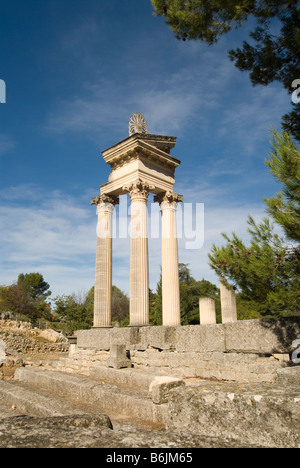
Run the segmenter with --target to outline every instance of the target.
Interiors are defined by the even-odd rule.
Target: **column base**
[[[115,328],[113,326],[93,326],[92,329],[106,329]]]

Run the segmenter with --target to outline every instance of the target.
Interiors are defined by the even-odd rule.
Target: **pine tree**
[[[267,205],[267,211],[272,217],[283,229],[288,239],[295,242],[300,243],[300,149],[293,140],[290,134],[286,132],[280,133],[274,130],[273,133],[273,148],[266,163],[269,168],[271,173],[282,186],[282,191],[276,195],[268,199],[264,199]]]
[[[265,198],[268,213],[276,224],[283,230],[285,237],[277,235],[274,225],[267,217],[258,226],[252,217],[248,218],[249,232],[251,239],[250,245],[246,246],[240,238],[233,233],[231,239],[227,234],[222,234],[227,244],[219,248],[214,245],[209,255],[210,265],[220,277],[223,276],[240,291],[241,300],[247,301],[252,310],[257,309],[261,314],[274,315],[299,314],[300,310],[300,171],[300,150],[288,132],[279,133],[274,129],[273,134],[272,149],[266,163],[271,173],[282,186],[282,191],[270,198]]]
[[[274,231],[274,227],[266,217],[260,224],[256,224],[253,218],[249,216],[248,223],[251,240],[248,246],[233,232],[231,239],[227,234],[222,234],[227,243],[220,248],[214,245],[209,255],[210,265],[215,271],[219,277],[223,277],[239,291],[241,299],[247,302],[263,316],[276,316],[300,314],[300,287],[299,260],[291,254],[283,239]]]
[[[275,81],[279,81],[288,92],[292,91],[292,81],[300,78],[300,8],[298,0],[210,0],[151,0],[157,16],[163,16],[178,40],[199,40],[209,45],[213,45],[225,34],[240,27],[247,22],[250,18],[256,20],[256,26],[250,34],[250,41],[243,41],[243,46],[229,51],[229,57],[240,71],[248,71],[253,85],[268,85]],[[300,104],[295,104],[291,112],[283,116],[283,129],[290,131],[296,139],[300,142]]]

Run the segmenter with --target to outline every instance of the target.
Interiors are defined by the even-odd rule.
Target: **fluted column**
[[[149,274],[148,251],[148,233],[147,210],[147,200],[152,187],[140,180],[124,188],[129,193],[131,200],[131,242],[130,265],[130,326],[144,326],[149,325]]]
[[[220,293],[221,303],[222,323],[235,322],[237,321],[237,314],[236,297],[234,289],[230,286],[224,278],[220,278]]]
[[[199,299],[200,322],[201,325],[214,324],[216,324],[216,311],[215,300],[211,298],[205,297]]]
[[[180,306],[179,274],[178,253],[178,242],[177,235],[176,214],[177,204],[183,200],[183,197],[174,193],[168,192],[166,194],[155,197],[155,201],[159,201],[161,209],[162,231],[162,299],[163,321],[163,326],[176,326],[181,325]]]
[[[112,218],[114,207],[118,202],[117,198],[111,196],[103,195],[91,200],[97,207],[98,218],[97,231],[96,271],[95,278],[94,303],[94,327],[111,327],[111,308],[112,286]]]

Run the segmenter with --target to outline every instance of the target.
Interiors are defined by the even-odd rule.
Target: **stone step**
[[[267,356],[250,353],[249,354],[237,353],[208,352],[204,353],[187,352],[183,353],[168,351],[158,352],[160,351],[135,351],[131,352],[131,358],[133,364],[136,369],[144,370],[146,365],[150,372],[156,373],[159,372],[185,379],[186,378],[196,377],[206,379],[211,379],[235,381],[240,383],[261,382],[271,383],[275,381],[277,370],[289,364],[285,360],[289,359],[289,355],[271,355]]]
[[[169,412],[168,429],[176,431],[184,428],[196,435],[219,437],[226,434],[227,438],[244,441],[242,443],[278,448],[300,448],[300,397],[299,388],[293,388],[271,384],[247,384],[241,385],[231,382],[216,382],[191,379],[186,388],[177,388],[171,392],[169,400]]]
[[[117,369],[101,366],[96,366],[91,370],[90,375],[92,379],[106,382],[111,384],[129,388],[137,389],[141,392],[147,394],[151,393],[151,388],[157,383],[170,380],[169,381],[173,383],[173,388],[181,385],[185,383],[181,379],[156,372],[146,372],[142,370],[130,368],[121,369]]]
[[[44,390],[48,392],[52,395],[59,395],[75,403],[86,404],[93,406],[99,411],[111,417],[119,416],[130,417],[134,419],[158,424],[165,425],[167,421],[168,409],[166,404],[155,404],[148,396],[136,390],[117,387],[117,386],[98,381],[93,380],[87,377],[76,375],[52,371],[47,371],[36,368],[18,368],[15,374],[15,381],[23,384],[27,384],[34,388]]]
[[[28,416],[44,418],[50,417],[81,416],[90,414],[95,416],[96,414],[98,420],[102,418],[104,426],[111,427],[111,423],[109,417],[97,411],[92,407],[76,403],[56,395],[54,396],[40,389],[35,388],[25,383],[10,381],[0,381],[0,402],[8,406],[19,414],[25,413]]]

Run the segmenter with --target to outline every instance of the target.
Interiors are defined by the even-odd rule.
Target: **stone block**
[[[294,389],[298,391],[299,393],[300,383],[300,366],[296,366],[292,367],[281,369],[277,371],[277,375],[276,382],[280,385],[285,387],[288,389]]]
[[[224,352],[225,350],[225,338],[223,325],[195,325],[191,326],[176,327],[176,351],[181,352],[217,352],[215,351]]]
[[[215,300],[207,297],[203,297],[199,299],[200,324],[203,325],[212,324],[216,324],[216,311]]]
[[[185,386],[185,382],[180,379],[168,376],[157,376],[151,383],[149,389],[149,394],[153,402],[154,403],[159,405],[161,404],[168,403],[169,399],[169,392],[173,389],[181,386]]]
[[[94,328],[90,330],[82,330],[77,332],[77,343],[78,349],[94,349],[108,351],[113,344],[126,344],[127,350],[145,351],[152,348],[162,351],[176,351],[182,353],[194,352],[199,353],[222,353],[267,354],[291,354],[293,341],[300,338],[300,317],[290,317],[290,318],[270,319],[239,321],[234,323],[169,327],[139,327],[117,328]]]
[[[104,350],[110,350],[111,336],[112,328],[93,328],[89,330],[80,330],[76,332],[77,340],[77,344],[78,348],[86,348]]]
[[[116,369],[127,368],[131,367],[131,363],[130,359],[128,359],[126,352],[126,345],[118,344],[112,344],[110,350],[110,356],[108,360],[106,365],[109,367],[115,368]]]
[[[237,313],[236,300],[235,291],[221,278],[220,285],[220,291],[221,307],[222,319],[222,323],[226,323],[237,322]]]
[[[174,348],[176,344],[176,331],[178,327],[157,326],[153,327],[144,327],[140,329],[140,342],[136,345],[136,349],[143,350],[152,347],[161,350],[169,350]]]

